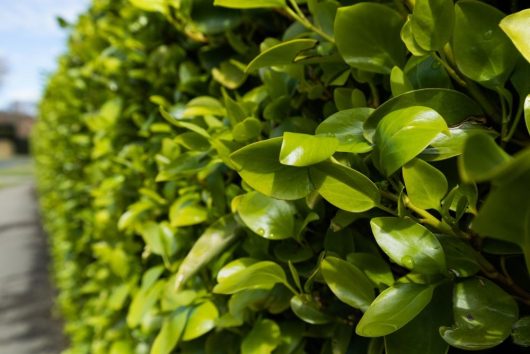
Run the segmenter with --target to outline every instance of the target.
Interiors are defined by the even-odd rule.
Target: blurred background
[[[2,243],[0,250],[0,354],[59,354],[65,345],[61,323],[53,314],[54,290],[50,280],[48,246],[40,225],[33,179],[33,167],[28,140],[37,112],[37,106],[48,76],[56,69],[57,58],[66,50],[69,23],[74,23],[77,16],[89,6],[89,0],[2,0],[0,12],[0,239]]]
[[[48,74],[55,70],[57,58],[65,49],[68,32],[65,28],[88,6],[88,0],[18,0],[16,1],[2,1],[2,8],[0,12],[0,171],[0,186],[11,184],[30,171],[30,161],[27,156],[29,149],[27,140],[36,114],[38,102]]]

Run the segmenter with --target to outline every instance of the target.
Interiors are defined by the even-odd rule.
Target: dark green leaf
[[[351,66],[358,69],[385,74],[389,74],[394,66],[402,67],[404,65],[406,50],[399,37],[403,21],[399,13],[387,6],[375,3],[365,2],[346,7],[342,7],[338,9],[335,21],[335,36],[338,49],[345,61]]]
[[[491,88],[502,86],[507,79],[517,60],[517,53],[513,45],[504,32],[500,29],[499,23],[505,15],[493,6],[474,0],[461,0],[455,6],[455,24],[453,42],[454,57],[459,70],[466,76]]]
[[[332,319],[330,316],[322,312],[321,307],[316,301],[312,299],[310,295],[306,294],[299,294],[301,295],[296,295],[291,298],[290,305],[292,310],[299,318],[308,323],[313,324],[322,324],[329,323]]]
[[[493,347],[501,343],[510,335],[512,326],[517,319],[518,308],[514,298],[489,280],[477,277],[460,282],[456,285],[453,296],[453,308],[455,324],[451,327],[440,327],[440,333],[444,340],[454,347],[467,350],[480,350]]]
[[[515,343],[521,346],[530,347],[530,316],[526,316],[520,318],[513,326],[512,336]]]
[[[362,271],[352,264],[335,257],[328,256],[321,262],[320,269],[325,281],[335,295],[343,302],[355,308],[365,311],[368,307],[375,297],[373,286],[371,282]]]

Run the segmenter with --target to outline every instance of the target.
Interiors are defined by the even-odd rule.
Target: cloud
[[[61,16],[68,20],[74,20],[79,13],[87,8],[88,4],[88,0],[20,0],[16,1],[7,1],[2,4],[2,11],[0,11],[0,32],[17,32],[21,31],[33,34],[39,36],[53,36],[60,35],[61,31],[56,23],[55,16]]]

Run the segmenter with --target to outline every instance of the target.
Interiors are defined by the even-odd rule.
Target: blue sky
[[[7,63],[8,71],[0,88],[0,109],[4,108],[13,101],[38,101],[45,83],[46,74],[52,72],[56,67],[56,58],[66,50],[67,33],[57,25],[56,16],[60,16],[70,21],[74,21],[79,13],[85,10],[90,0],[3,0],[0,15],[0,57]]]

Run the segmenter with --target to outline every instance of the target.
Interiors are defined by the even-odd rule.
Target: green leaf
[[[244,142],[256,138],[260,135],[261,129],[261,123],[257,118],[249,117],[236,124],[235,125],[232,131],[233,136],[235,140],[239,142]]]
[[[317,134],[332,134],[338,139],[339,144],[336,150],[342,152],[362,153],[369,152],[372,148],[371,144],[363,137],[363,123],[374,110],[370,108],[354,108],[352,109],[344,110],[333,114],[320,123],[315,132]]]
[[[186,307],[181,307],[167,317],[163,323],[160,331],[154,341],[150,354],[170,354],[179,342],[186,326],[191,309]]]
[[[451,314],[451,286],[443,285],[435,289],[431,302],[422,310],[420,314],[402,328],[392,334],[385,336],[385,342],[386,354],[446,354],[448,351],[448,344],[440,337],[439,330],[439,326],[445,326],[451,323],[452,319]]]
[[[440,50],[447,43],[451,37],[454,23],[454,6],[452,0],[417,0],[414,5],[413,12],[411,19],[411,29],[415,39],[419,46],[425,50],[430,51]]]
[[[170,222],[172,227],[176,227],[187,226],[198,224],[203,222],[207,220],[208,214],[207,209],[203,206],[199,204],[198,197],[194,196],[183,196],[175,201],[170,207],[169,216]]]
[[[262,8],[274,8],[279,7],[277,8],[286,7],[285,0],[214,0],[214,5],[219,6],[231,8],[243,9]]]
[[[419,156],[421,158],[428,161],[434,161],[445,160],[462,154],[466,140],[472,135],[479,134],[485,134],[494,138],[498,136],[498,132],[471,121],[467,121],[457,126],[449,128],[449,134],[443,133],[438,134],[430,144]]]
[[[432,88],[445,88],[447,89],[452,88],[452,84],[451,79],[445,68],[442,65],[433,55],[427,55],[419,57],[414,56],[410,57],[405,66],[404,72],[413,89]]]
[[[364,124],[365,136],[371,142],[377,126],[381,120],[391,112],[404,108],[416,106],[422,106],[431,108],[440,114],[445,120],[448,126],[453,126],[459,124],[471,116],[479,117],[483,115],[482,111],[479,105],[464,94],[454,90],[434,88],[422,89],[408,92],[396,97],[392,98],[381,105],[371,114]]]
[[[462,0],[455,5],[455,23],[453,41],[453,51],[457,67],[462,73],[473,80],[493,89],[499,86],[503,86],[513,68],[517,60],[517,53],[512,43],[498,25],[504,14],[493,6],[474,0]]]
[[[377,126],[373,139],[375,145],[374,150],[374,158],[377,166],[386,176],[390,176],[406,163],[421,153],[439,133],[448,129],[445,120],[435,111],[426,107],[415,106],[411,107],[395,110],[384,117]]]
[[[356,328],[356,333],[361,336],[368,337],[378,337],[387,335],[398,330],[407,324],[423,310],[430,303],[433,293],[434,287],[430,285],[414,284],[413,283],[403,284],[398,283],[382,292],[372,303],[359,322]]]
[[[383,251],[396,263],[404,267],[418,272],[424,274],[437,274],[446,272],[446,265],[444,253],[441,245],[437,238],[427,229],[423,226],[409,219],[405,219],[396,217],[378,217],[371,220],[370,224],[376,241]]]
[[[369,306],[375,297],[374,291],[372,283],[361,270],[352,264],[345,261],[339,258],[328,256],[321,262],[320,269],[325,281],[335,295],[343,302],[355,308],[365,311]]]
[[[399,67],[395,66],[392,69],[390,76],[390,81],[392,96],[397,96],[401,94],[412,90],[413,88],[407,77],[406,77],[404,73]]]
[[[453,311],[455,324],[451,327],[440,327],[440,333],[444,340],[454,347],[466,350],[480,350],[493,347],[501,343],[510,335],[512,327],[518,317],[518,307],[512,296],[487,279],[477,277],[462,281],[456,285],[453,296]]]
[[[463,152],[459,160],[459,170],[461,178],[465,182],[481,182],[492,179],[512,158],[507,153],[495,143],[493,137],[483,134],[478,134],[470,136],[465,142]]]
[[[209,227],[204,232],[197,240],[180,265],[176,275],[176,282],[175,286],[177,290],[191,277],[203,268],[207,264],[221,253],[236,239],[237,235],[238,226],[232,216],[228,216],[218,220]]]
[[[212,68],[212,76],[214,79],[225,87],[232,90],[236,89],[242,85],[245,81],[247,77],[244,71],[244,65],[234,60],[222,62],[217,68]]]
[[[331,322],[332,317],[322,312],[321,307],[309,294],[300,294],[292,297],[290,301],[290,306],[293,313],[305,322],[312,324],[325,324]]]
[[[530,38],[530,9],[525,9],[507,16],[503,18],[499,24],[500,28],[506,33],[515,46],[527,61],[530,62],[530,44],[528,38]]]
[[[530,273],[530,192],[528,188],[528,181],[530,181],[530,150],[527,149],[515,156],[502,171],[497,174],[491,191],[484,202],[472,224],[472,229],[483,236],[491,237],[502,241],[506,241],[514,243],[520,246],[525,256],[527,268]]]
[[[190,311],[184,332],[182,335],[182,340],[187,341],[192,340],[199,337],[208,332],[215,327],[215,320],[219,317],[219,313],[215,305],[211,301],[207,301],[196,306]]]
[[[287,281],[285,273],[279,265],[270,261],[261,261],[236,270],[227,276],[222,276],[220,280],[218,276],[219,283],[214,287],[213,292],[221,294],[232,294],[243,290],[252,289],[270,289],[277,283],[287,284]],[[230,262],[225,268],[231,266]]]
[[[398,12],[387,6],[381,4],[364,2],[350,6],[338,8],[335,22],[335,37],[338,50],[347,64],[355,68],[376,73],[389,74],[394,66],[403,67],[405,60],[406,49],[400,39],[400,31],[404,21]]]
[[[424,209],[439,209],[441,200],[447,192],[448,188],[448,183],[444,174],[440,171],[428,163],[420,159],[414,159],[404,165],[402,172],[407,194],[413,204],[418,207]]]
[[[271,198],[263,195],[257,192],[250,192],[242,197],[237,208],[239,215],[245,224],[253,231],[264,238],[276,240],[285,239],[294,236],[295,229],[294,218],[295,209],[288,202]]]
[[[400,35],[401,39],[406,46],[407,50],[411,52],[415,56],[420,56],[427,55],[429,52],[420,47],[415,38],[412,29],[412,15],[408,15],[406,21],[403,26],[401,30]]]
[[[457,237],[445,235],[438,235],[437,237],[443,248],[448,270],[455,274],[458,277],[468,277],[474,275],[480,271],[480,265],[477,260],[476,251],[467,243]]]
[[[361,212],[366,211],[378,205],[381,197],[379,190],[375,184],[367,177],[361,173],[348,167],[335,163],[329,161],[310,167],[310,172],[311,178],[317,188],[319,194],[330,203],[341,209],[352,212]]]
[[[394,277],[387,262],[383,260],[380,256],[371,253],[355,252],[347,255],[347,261],[351,263],[358,268],[363,271],[366,275],[378,288],[382,289],[394,285]]]
[[[281,342],[281,333],[280,328],[274,321],[267,319],[262,319],[255,323],[251,331],[246,336],[241,343],[241,354],[270,354]]]
[[[513,326],[512,336],[514,343],[524,347],[530,347],[530,316],[526,316],[520,318]]]
[[[282,42],[271,47],[262,52],[249,63],[244,72],[251,72],[263,67],[267,67],[293,64],[296,57],[303,51],[313,48],[317,43],[317,41],[312,39],[293,39],[293,40]],[[255,2],[252,0],[248,1],[251,2]]]
[[[282,138],[274,138],[248,145],[236,151],[230,156],[239,173],[245,182],[249,184],[251,187],[265,195],[278,199],[291,200],[303,198],[314,189],[309,177],[309,172],[307,168],[302,168],[283,165],[279,161],[279,157],[282,144]]]
[[[286,132],[283,136],[283,140],[280,152],[280,162],[285,165],[301,167],[313,165],[328,159],[336,150],[339,144],[338,139],[332,136],[322,135],[312,135]]]

